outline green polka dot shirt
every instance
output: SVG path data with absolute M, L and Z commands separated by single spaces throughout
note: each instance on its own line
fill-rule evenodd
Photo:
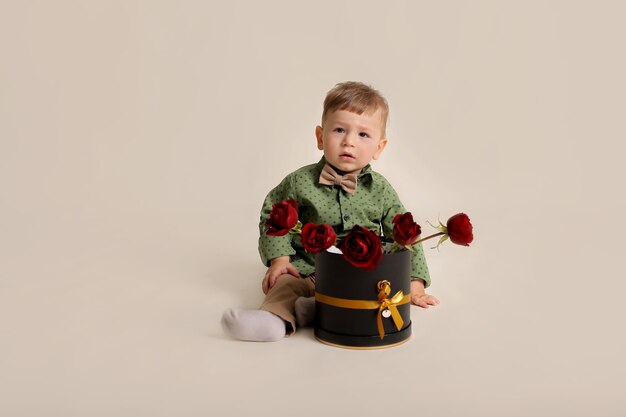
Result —
M 267 236 L 265 223 L 268 219 L 273 204 L 292 198 L 297 202 L 299 218 L 303 225 L 307 223 L 328 224 L 333 227 L 339 239 L 344 238 L 356 224 L 381 234 L 381 240 L 392 242 L 393 217 L 406 211 L 394 189 L 382 175 L 372 170 L 370 165 L 366 166 L 358 176 L 356 192 L 350 196 L 337 185 L 332 186 L 319 184 L 319 176 L 327 160 L 323 157 L 318 163 L 303 167 L 289 174 L 280 184 L 270 191 L 264 201 L 260 216 L 259 252 L 263 263 L 268 267 L 271 259 L 283 256 L 289 256 L 292 264 L 297 268 L 302 276 L 311 275 L 315 270 L 315 255 L 306 252 L 300 242 L 300 237 L 288 234 L 284 236 Z M 430 284 L 430 277 L 423 251 L 422 244 L 417 244 L 412 255 L 412 279 L 423 279 L 427 288 Z

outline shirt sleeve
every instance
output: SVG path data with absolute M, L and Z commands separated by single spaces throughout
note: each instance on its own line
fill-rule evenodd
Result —
M 392 241 L 393 220 L 397 214 L 404 214 L 406 210 L 400 200 L 396 192 L 390 184 L 385 180 L 386 185 L 383 193 L 384 197 L 384 210 L 382 220 L 382 227 L 384 236 L 388 240 Z M 415 252 L 411 252 L 411 280 L 423 279 L 425 288 L 429 287 L 431 282 L 430 276 L 423 250 L 422 243 L 413 246 Z
M 292 237 L 289 233 L 283 236 L 268 236 L 264 233 L 267 227 L 265 224 L 269 217 L 273 204 L 295 197 L 295 190 L 293 176 L 289 175 L 280 184 L 270 191 L 264 200 L 260 215 L 259 228 L 259 241 L 258 248 L 261 259 L 265 266 L 269 266 L 272 259 L 283 256 L 293 256 L 296 252 L 292 245 Z

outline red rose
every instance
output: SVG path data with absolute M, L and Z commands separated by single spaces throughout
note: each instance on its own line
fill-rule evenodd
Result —
M 393 238 L 399 245 L 412 245 L 421 233 L 421 226 L 414 222 L 412 214 L 408 212 L 406 213 L 396 215 L 393 220 Z
M 374 269 L 381 260 L 383 255 L 380 237 L 375 233 L 365 228 L 355 225 L 347 236 L 341 240 L 338 248 L 342 250 L 344 258 L 354 266 L 370 271 Z
M 447 232 L 450 239 L 455 244 L 467 246 L 473 241 L 473 228 L 469 218 L 465 213 L 459 213 L 449 218 L 447 222 Z
M 301 242 L 305 249 L 306 250 L 311 253 L 316 253 L 324 251 L 334 244 L 336 240 L 336 234 L 333 228 L 327 224 L 323 224 L 317 225 L 313 223 L 307 223 L 302 229 Z
M 298 222 L 298 207 L 296 202 L 293 198 L 289 200 L 284 200 L 280 203 L 273 204 L 269 217 L 265 224 L 265 225 L 270 227 L 265 233 L 269 236 L 282 236 L 288 233 Z

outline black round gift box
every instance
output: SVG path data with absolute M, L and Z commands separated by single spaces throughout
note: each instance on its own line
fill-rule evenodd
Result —
M 326 251 L 316 254 L 316 294 L 343 299 L 378 301 L 378 282 L 385 280 L 391 284 L 391 297 L 399 291 L 410 295 L 410 252 L 404 251 L 384 254 L 380 263 L 371 272 L 355 267 L 345 260 L 343 255 Z M 403 320 L 403 325 L 399 331 L 391 318 L 382 318 L 385 333 L 383 339 L 380 338 L 377 321 L 380 312 L 376 309 L 361 309 L 337 307 L 316 300 L 315 337 L 322 342 L 334 346 L 357 349 L 373 349 L 391 347 L 407 341 L 411 336 L 410 302 L 396 307 Z

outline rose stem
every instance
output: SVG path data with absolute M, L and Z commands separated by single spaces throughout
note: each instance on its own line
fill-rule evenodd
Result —
M 440 236 L 446 234 L 443 232 L 440 232 L 433 234 L 421 239 L 418 239 L 413 245 L 420 243 L 426 240 L 430 239 L 434 237 Z

